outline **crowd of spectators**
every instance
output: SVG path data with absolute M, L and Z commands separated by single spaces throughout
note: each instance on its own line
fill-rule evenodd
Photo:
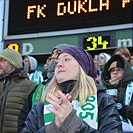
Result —
M 55 133 L 73 132 L 78 133 L 88 133 L 95 132 L 104 133 L 108 132 L 121 133 L 132 133 L 133 131 L 133 108 L 133 54 L 127 49 L 129 48 L 123 46 L 116 49 L 113 54 L 104 52 L 98 53 L 93 57 L 86 51 L 79 47 L 63 43 L 54 46 L 51 52 L 51 56 L 48 57 L 44 63 L 44 67 L 42 71 L 37 71 L 38 61 L 34 56 L 26 55 L 23 60 L 19 53 L 12 49 L 7 48 L 0 52 L 0 133 L 17 133 L 36 132 L 41 133 L 46 132 L 51 132 L 55 129 Z M 88 105 L 86 110 L 85 108 L 86 104 L 89 104 L 96 107 L 94 111 L 90 112 L 97 118 L 97 121 L 91 120 L 87 111 L 92 110 Z M 89 103 L 89 97 L 97 99 L 95 103 Z M 76 104 L 76 99 L 80 103 Z M 51 108 L 47 107 L 47 104 L 51 106 Z M 48 116 L 47 112 L 51 112 Z M 69 73 L 65 75 L 66 71 Z M 74 110 L 78 110 L 75 113 Z

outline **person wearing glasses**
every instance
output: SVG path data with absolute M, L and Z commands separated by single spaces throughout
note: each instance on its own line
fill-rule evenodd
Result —
M 111 57 L 111 58 L 106 64 L 103 70 L 102 75 L 102 81 L 107 89 L 107 91 L 106 92 L 112 96 L 116 102 L 117 104 L 117 108 L 119 112 L 121 121 L 122 121 L 122 127 L 124 132 L 133 132 L 133 115 L 130 114 L 133 114 L 133 77 L 132 70 L 130 64 L 127 62 L 128 61 L 121 56 L 119 55 L 115 55 Z
M 133 67 L 131 63 L 132 57 L 130 52 L 128 48 L 124 46 L 120 46 L 122 47 L 118 47 L 114 52 L 113 55 L 120 55 L 121 56 L 129 62 L 132 69 L 132 73 L 133 71 Z

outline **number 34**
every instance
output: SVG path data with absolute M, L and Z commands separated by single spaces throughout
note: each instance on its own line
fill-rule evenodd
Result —
M 97 45 L 101 45 L 103 49 L 106 49 L 108 44 L 109 43 L 105 40 L 102 40 L 102 36 L 97 36 L 99 37 L 89 37 L 87 38 L 87 42 L 91 42 L 91 43 L 93 47 L 87 46 L 87 49 L 90 50 L 94 50 L 99 46 Z

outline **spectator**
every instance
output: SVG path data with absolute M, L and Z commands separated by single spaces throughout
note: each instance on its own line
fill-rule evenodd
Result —
M 51 62 L 52 56 L 49 56 L 47 59 L 45 64 L 47 65 L 44 65 L 44 69 L 46 70 L 51 63 L 52 61 Z
M 132 54 L 130 60 L 130 64 L 132 68 L 133 66 L 133 54 Z
M 98 66 L 99 76 L 101 79 L 101 74 L 103 69 L 105 65 L 111 57 L 110 56 L 109 54 L 105 53 L 100 53 L 97 58 L 98 62 Z
M 18 118 L 20 111 L 22 108 L 29 94 L 36 86 L 36 84 L 28 79 L 28 75 L 27 74 L 22 66 L 22 58 L 20 54 L 13 49 L 12 49 L 7 48 L 0 52 L 0 93 L 0 133 L 17 133 L 17 128 Z M 5 92 L 10 86 L 12 88 L 6 92 Z
M 28 69 L 29 79 L 38 84 L 43 81 L 43 79 L 42 72 L 38 71 L 37 72 L 37 68 L 36 70 L 38 64 L 36 59 L 34 57 L 30 56 L 25 56 L 24 60 L 28 65 Z
M 96 56 L 95 58 L 94 56 L 93 61 L 95 65 L 95 67 L 97 71 L 97 78 L 99 74 L 98 67 L 98 61 Z M 98 83 L 99 83 L 99 82 L 98 81 Z
M 45 64 L 44 65 L 44 69 L 42 73 L 43 78 L 44 80 L 48 79 L 47 74 L 47 70 L 49 66 L 51 63 L 51 57 L 50 55 L 47 59 Z
M 22 133 L 29 132 L 39 132 L 41 133 L 46 132 L 53 133 L 51 132 L 58 133 L 98 133 L 96 132 L 103 133 L 111 132 L 118 133 L 122 133 L 121 123 L 119 119 L 119 115 L 117 111 L 116 105 L 113 99 L 108 95 L 104 91 L 100 90 L 97 93 L 97 88 L 93 79 L 96 77 L 96 71 L 92 57 L 85 51 L 81 48 L 75 47 L 69 47 L 63 50 L 62 50 L 60 54 L 57 59 L 57 64 L 55 70 L 55 75 L 47 87 L 45 91 L 41 102 L 38 102 L 35 106 L 31 111 L 28 116 L 25 123 L 26 125 L 22 132 Z
M 93 57 L 93 59 L 96 69 L 98 69 L 98 61 L 96 56 L 94 59 Z
M 129 61 L 131 58 L 131 54 L 127 47 L 123 46 L 122 46 L 118 48 L 114 51 L 113 55 L 120 55 L 129 62 Z
M 28 65 L 23 59 L 22 61 L 22 65 L 24 69 L 26 72 L 27 74 L 29 70 L 28 69 Z
M 123 57 L 125 59 L 130 63 L 131 55 L 131 54 L 127 47 L 123 46 L 122 46 L 118 48 L 114 51 L 113 55 L 119 55 Z M 132 71 L 133 73 L 133 67 L 131 65 Z
M 97 58 L 98 62 L 98 70 L 97 68 L 98 73 L 97 71 L 98 75 L 96 79 L 95 80 L 95 81 L 100 84 L 101 87 L 104 87 L 104 85 L 101 81 L 101 74 L 104 67 L 108 60 L 111 58 L 109 54 L 105 53 L 100 53 Z
M 121 122 L 122 120 L 123 131 L 127 133 L 131 132 L 133 133 L 133 97 L 133 77 L 131 68 L 129 64 L 124 58 L 119 55 L 114 55 L 105 65 L 102 75 L 102 80 L 107 89 L 107 93 L 109 94 L 113 97 L 117 104 L 117 108 L 120 114 Z
M 53 78 L 56 65 L 56 62 L 55 61 L 61 50 L 63 50 L 65 48 L 72 46 L 72 45 L 67 44 L 63 43 L 61 44 L 59 44 L 53 48 L 52 53 L 52 62 L 49 66 L 47 72 L 48 70 L 48 78 L 47 82 L 46 80 L 40 83 L 37 88 L 36 88 L 30 93 L 26 102 L 22 110 L 21 110 L 18 122 L 18 132 L 22 132 L 20 131 L 24 128 L 25 124 L 25 122 L 24 124 L 26 117 L 27 119 L 27 116 L 31 109 L 35 104 L 36 102 L 40 101 L 43 93 L 45 89 L 45 88 L 50 80 Z

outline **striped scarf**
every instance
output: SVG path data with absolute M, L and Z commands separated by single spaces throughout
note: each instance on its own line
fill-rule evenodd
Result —
M 93 128 L 97 129 L 98 127 L 98 112 L 97 99 L 97 95 L 94 95 L 90 97 L 86 100 L 86 103 L 81 106 L 79 106 L 79 98 L 76 98 L 78 99 L 72 101 L 73 107 L 77 116 L 85 121 L 89 125 Z M 53 106 L 49 103 L 46 101 L 44 103 L 44 119 L 45 125 L 47 125 L 53 121 L 55 116 L 53 115 L 55 114 L 51 113 L 48 109 L 47 111 L 47 108 L 45 107 L 50 106 L 53 108 Z

